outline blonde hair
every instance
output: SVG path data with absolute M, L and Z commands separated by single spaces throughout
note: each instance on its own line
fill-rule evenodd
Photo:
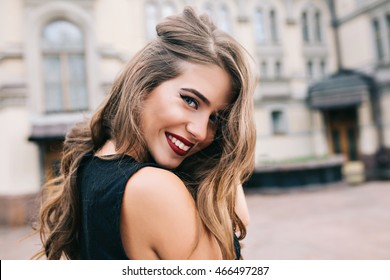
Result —
M 181 165 L 174 171 L 184 182 L 195 199 L 199 214 L 206 227 L 215 237 L 219 244 L 224 259 L 234 259 L 233 230 L 241 231 L 240 239 L 244 238 L 246 233 L 245 227 L 235 212 L 236 185 L 246 181 L 254 167 L 255 131 L 253 117 L 253 101 L 254 79 L 251 73 L 247 54 L 243 47 L 229 35 L 219 30 L 207 16 L 198 16 L 191 7 L 186 7 L 182 14 L 169 17 L 156 26 L 157 38 L 150 42 L 130 60 L 114 83 L 109 96 L 93 116 L 90 121 L 76 125 L 66 136 L 61 164 L 61 175 L 53 181 L 47 183 L 45 187 L 45 197 L 49 197 L 41 209 L 39 231 L 44 247 L 37 257 L 44 255 L 49 259 L 58 259 L 63 257 L 71 259 L 79 258 L 77 235 L 79 224 L 79 206 L 76 177 L 79 164 L 86 153 L 98 151 L 108 139 L 114 139 L 119 154 L 135 153 L 132 147 L 140 147 L 135 157 L 138 161 L 143 162 L 150 160 L 140 127 L 141 114 L 143 102 L 150 92 L 162 83 L 180 75 L 182 70 L 180 62 L 184 61 L 192 63 L 218 65 L 230 75 L 235 98 L 228 111 L 222 119 L 213 142 L 209 147 L 185 159 Z

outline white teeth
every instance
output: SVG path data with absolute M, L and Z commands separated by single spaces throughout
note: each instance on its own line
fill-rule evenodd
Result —
M 168 135 L 168 137 L 176 146 L 185 151 L 187 151 L 191 148 L 190 147 L 181 142 L 181 141 L 170 135 Z

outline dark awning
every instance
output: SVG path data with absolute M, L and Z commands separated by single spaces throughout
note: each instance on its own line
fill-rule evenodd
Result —
M 36 142 L 57 141 L 63 141 L 67 132 L 74 124 L 62 123 L 58 123 L 54 124 L 34 124 L 32 127 L 32 132 L 28 139 L 30 141 Z
M 351 106 L 358 105 L 362 102 L 365 96 L 369 96 L 371 88 L 370 82 L 367 76 L 358 72 L 344 69 L 329 77 L 313 85 L 309 88 L 307 101 L 309 106 L 314 109 L 328 109 Z

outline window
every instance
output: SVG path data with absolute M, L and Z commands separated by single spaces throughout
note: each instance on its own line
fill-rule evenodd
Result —
M 314 77 L 313 64 L 313 63 L 310 59 L 307 63 L 307 76 L 310 80 L 311 79 Z
M 56 20 L 46 25 L 43 30 L 42 34 L 43 68 L 45 99 L 45 108 L 47 113 L 70 111 L 80 111 L 88 109 L 87 87 L 86 80 L 84 40 L 84 34 L 77 25 L 65 20 Z
M 317 7 L 313 6 L 308 6 L 302 13 L 301 20 L 302 36 L 303 40 L 306 44 L 311 43 L 309 44 L 323 43 L 324 39 L 322 17 L 321 11 Z
M 272 112 L 271 110 L 272 129 L 272 133 L 275 135 L 285 134 L 287 133 L 286 120 L 284 112 L 281 110 L 273 110 Z
M 261 44 L 267 43 L 274 44 L 279 41 L 278 26 L 278 20 L 277 13 L 274 8 L 265 6 L 257 8 L 254 13 L 253 19 L 256 43 Z
M 374 35 L 375 39 L 377 56 L 378 60 L 380 60 L 383 58 L 384 54 L 383 48 L 382 46 L 381 29 L 379 20 L 375 19 L 373 21 Z
M 271 10 L 270 12 L 270 16 L 271 34 L 271 39 L 273 42 L 277 42 L 278 41 L 277 26 L 277 22 L 276 15 L 274 10 Z
M 260 10 L 256 10 L 255 15 L 254 24 L 255 32 L 255 36 L 257 43 L 261 43 L 265 42 L 265 34 L 264 21 L 263 12 Z
M 322 37 L 321 22 L 321 16 L 320 12 L 317 11 L 315 14 L 315 39 L 317 42 L 321 42 L 322 41 Z
M 281 65 L 280 61 L 276 61 L 275 66 L 275 78 L 277 78 L 277 79 L 282 77 L 282 72 Z
M 388 14 L 386 15 L 387 31 L 387 39 L 389 40 L 388 44 L 389 42 L 389 47 L 390 45 L 390 14 Z M 389 51 L 390 53 L 390 50 Z
M 305 11 L 302 15 L 302 31 L 304 42 L 309 42 L 309 31 L 308 20 L 308 16 L 306 12 Z

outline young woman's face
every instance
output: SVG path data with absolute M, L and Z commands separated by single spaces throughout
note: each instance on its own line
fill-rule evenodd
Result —
M 181 75 L 173 79 L 166 81 L 154 89 L 148 96 L 144 104 L 144 109 L 142 117 L 142 127 L 147 145 L 150 153 L 156 162 L 161 166 L 172 169 L 178 167 L 185 158 L 205 148 L 211 144 L 214 138 L 218 124 L 218 115 L 232 102 L 231 83 L 230 77 L 226 71 L 215 65 L 207 65 L 193 64 L 185 62 L 182 66 L 184 70 Z

